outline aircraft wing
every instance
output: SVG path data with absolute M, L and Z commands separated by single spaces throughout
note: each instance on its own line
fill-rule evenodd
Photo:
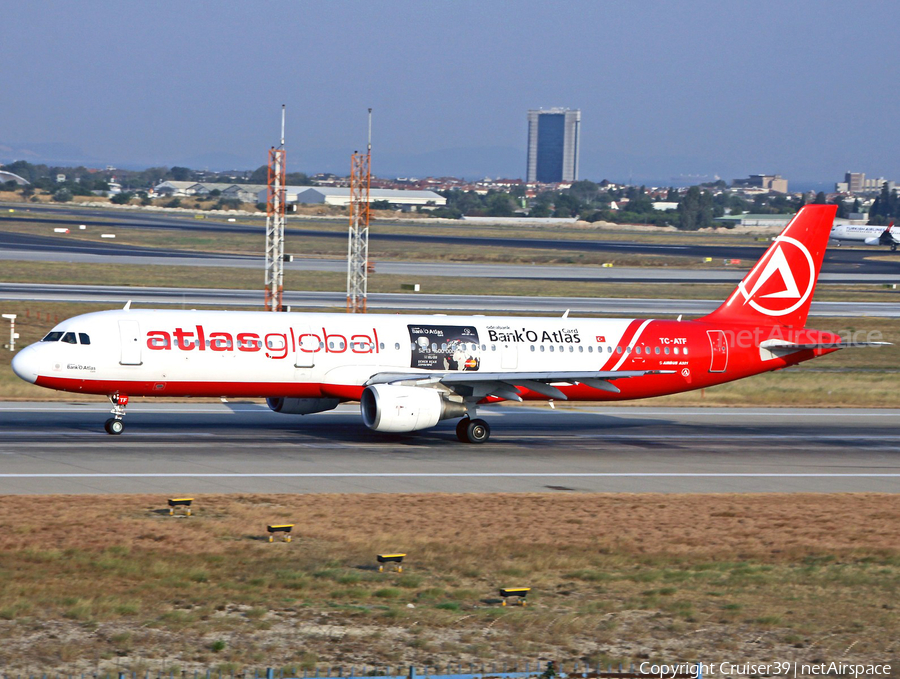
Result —
M 376 384 L 404 383 L 418 386 L 441 385 L 468 399 L 480 399 L 491 396 L 518 401 L 523 401 L 515 387 L 522 387 L 552 399 L 567 400 L 566 396 L 556 385 L 582 384 L 595 389 L 616 393 L 620 391 L 612 382 L 613 380 L 660 374 L 674 374 L 675 370 L 625 370 L 621 371 L 513 372 L 477 372 L 473 371 L 434 373 L 377 373 L 366 382 L 366 386 Z

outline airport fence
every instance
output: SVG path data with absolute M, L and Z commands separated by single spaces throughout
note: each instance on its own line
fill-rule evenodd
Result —
M 291 667 L 230 671 L 215 669 L 184 671 L 120 671 L 116 670 L 84 672 L 0 672 L 0 679 L 372 679 L 529 679 L 535 677 L 543 679 L 645 679 L 648 675 L 641 673 L 636 665 L 603 665 L 576 661 L 565 663 L 539 661 L 519 663 L 512 667 L 482 664 L 450 664 L 441 668 L 409 666 L 386 667 L 362 666 L 334 666 L 299 671 Z M 695 678 L 688 674 L 671 679 Z

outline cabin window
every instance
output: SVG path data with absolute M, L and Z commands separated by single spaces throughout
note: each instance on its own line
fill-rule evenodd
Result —
M 679 347 L 675 346 L 673 350 L 675 355 L 678 355 L 679 353 Z
M 54 331 L 47 334 L 41 341 L 44 342 L 54 342 L 59 341 L 63 334 L 63 333 L 58 331 Z
M 395 350 L 399 350 L 400 348 L 400 343 L 395 343 Z
M 76 344 L 77 342 L 74 332 L 66 332 L 62 337 L 61 341 L 69 344 Z
M 491 345 L 491 351 L 496 351 L 496 345 Z
M 328 348 L 330 349 L 334 349 L 334 343 L 333 341 L 329 341 L 328 344 Z
M 631 346 L 627 346 L 626 349 L 626 353 L 632 353 L 632 348 Z
M 79 333 L 78 335 L 80 344 L 85 345 L 89 345 L 91 344 L 89 335 L 86 333 Z
M 584 348 L 583 346 L 579 346 L 579 353 L 583 353 L 584 352 Z
M 592 346 L 588 346 L 588 351 L 589 353 L 593 353 L 593 348 Z M 598 353 L 601 352 L 602 352 L 602 348 L 598 348 Z
M 657 346 L 656 348 L 655 346 L 654 353 L 657 355 L 661 354 L 660 353 L 660 347 Z
M 436 343 L 432 343 L 431 348 L 432 352 L 435 353 L 438 351 L 438 346 Z
M 545 351 L 545 347 L 544 345 L 540 345 L 540 351 L 543 352 Z
M 550 351 L 553 352 L 555 351 L 555 347 L 552 345 L 550 345 L 549 348 Z
M 635 352 L 638 354 L 641 354 L 642 351 L 640 346 L 639 346 L 635 348 Z
M 379 342 L 379 348 L 380 350 L 384 350 L 385 349 L 385 345 L 382 341 L 380 344 Z
M 669 347 L 665 347 L 664 349 L 664 353 L 667 355 L 671 354 L 670 353 L 670 349 Z
M 688 349 L 689 348 L 685 347 L 683 349 L 683 354 L 686 355 L 688 354 Z
M 617 346 L 616 348 L 616 352 L 619 354 L 621 354 L 623 353 L 623 349 L 621 346 Z
M 447 343 L 442 343 L 441 347 L 441 351 L 447 352 L 446 351 L 448 350 L 448 346 Z
M 610 353 L 611 354 L 613 350 L 611 345 L 609 345 L 607 349 L 608 353 Z
M 536 346 L 532 345 L 530 347 L 531 352 L 535 352 L 535 347 Z
M 471 346 L 471 349 L 473 352 L 478 350 L 478 345 L 473 343 Z

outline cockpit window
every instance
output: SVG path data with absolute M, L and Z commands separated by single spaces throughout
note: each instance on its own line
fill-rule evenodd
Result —
M 63 336 L 61 340 L 63 342 L 71 344 L 78 344 L 74 332 L 66 332 Z
M 80 344 L 85 345 L 90 345 L 90 338 L 88 334 L 86 333 L 79 333 L 78 335 Z
M 47 334 L 41 341 L 44 342 L 55 342 L 59 340 L 63 335 L 63 333 L 58 331 L 54 331 Z

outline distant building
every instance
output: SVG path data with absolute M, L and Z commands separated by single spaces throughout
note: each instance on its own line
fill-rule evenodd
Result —
M 734 179 L 732 185 L 733 188 L 755 188 L 763 191 L 767 191 L 779 193 L 788 193 L 788 181 L 779 175 L 754 174 L 744 179 Z
M 531 183 L 555 183 L 577 181 L 579 172 L 580 137 L 581 111 L 560 108 L 528 110 L 528 144 L 526 182 Z
M 249 184 L 234 184 L 221 191 L 221 198 L 226 199 L 236 199 L 244 203 L 266 202 L 264 201 L 258 201 L 258 194 L 262 191 L 267 191 L 267 185 Z
M 343 207 L 349 205 L 351 199 L 350 194 L 350 188 L 343 187 L 301 186 L 286 186 L 286 204 L 322 204 Z M 407 208 L 419 206 L 438 207 L 446 205 L 446 198 L 432 191 L 427 190 L 379 189 L 370 189 L 370 201 L 386 201 L 391 204 L 403 208 Z M 267 202 L 267 189 L 263 189 L 258 194 L 258 202 Z
M 895 189 L 895 183 L 882 177 L 871 179 L 866 179 L 865 173 L 858 173 L 846 172 L 844 182 L 837 182 L 834 190 L 838 193 L 868 193 L 881 192 L 883 185 L 887 184 L 889 190 Z

